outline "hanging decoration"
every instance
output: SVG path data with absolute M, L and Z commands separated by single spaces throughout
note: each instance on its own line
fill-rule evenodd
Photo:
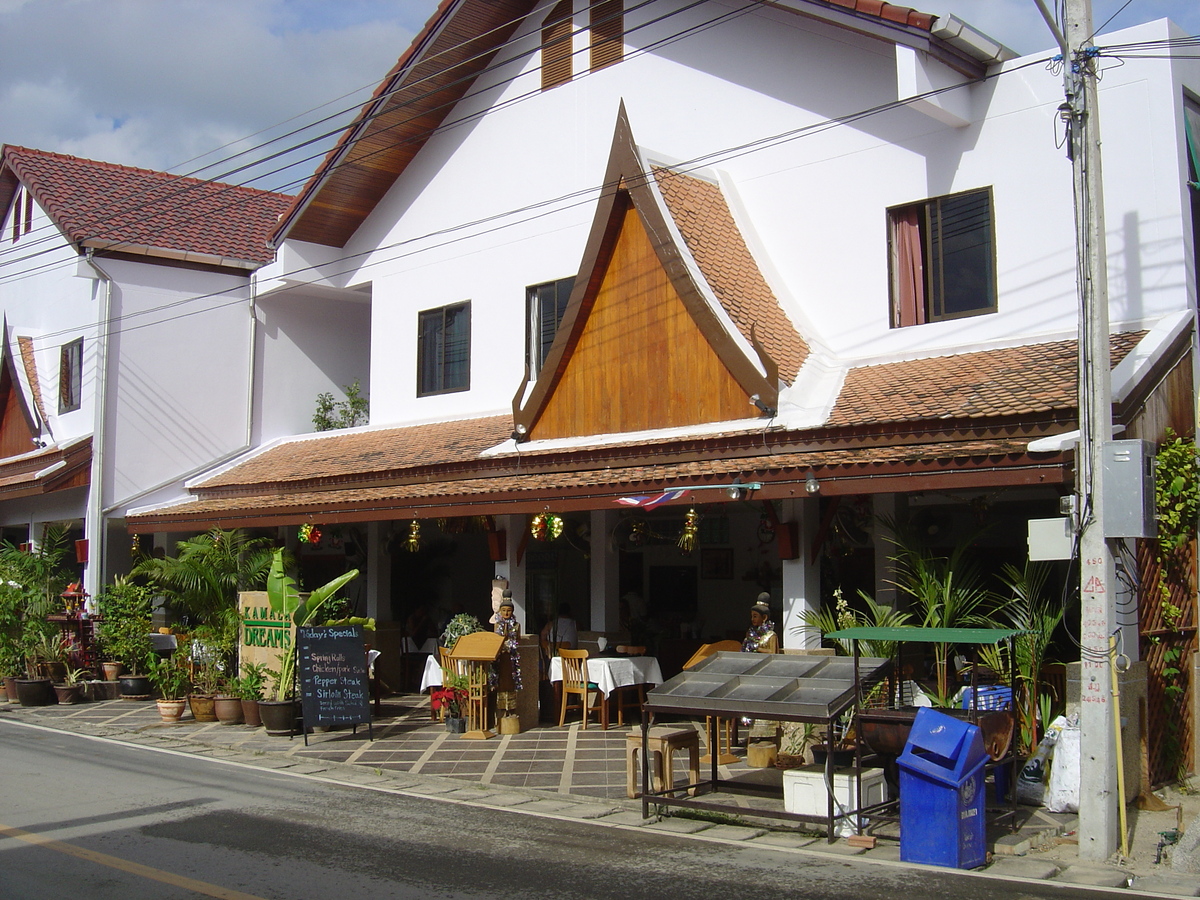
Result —
M 694 507 L 689 509 L 685 516 L 683 529 L 677 543 L 678 546 L 684 554 L 691 554 L 695 547 L 698 530 L 699 516 Z
M 421 525 L 419 520 L 413 519 L 410 523 L 409 528 L 409 532 L 404 544 L 406 551 L 415 553 L 419 551 L 421 539 Z
M 130 552 L 131 556 L 137 558 L 140 554 L 140 535 L 136 533 L 132 535 L 131 541 Z
M 531 535 L 534 539 L 542 541 L 551 541 L 557 539 L 562 533 L 564 524 L 561 517 L 553 513 L 537 514 L 531 521 L 530 528 Z
M 322 534 L 318 527 L 310 523 L 306 523 L 301 525 L 298 531 L 298 538 L 300 542 L 314 545 L 320 543 Z

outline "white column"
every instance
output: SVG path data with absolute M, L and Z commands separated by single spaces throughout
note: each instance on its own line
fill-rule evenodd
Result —
M 619 556 L 616 550 L 610 550 L 607 544 L 607 536 L 617 524 L 618 510 L 603 509 L 590 511 L 590 539 L 591 551 L 590 562 L 591 626 L 594 631 L 617 632 L 619 627 Z
M 526 567 L 522 564 L 518 566 L 517 557 L 528 521 L 525 515 L 507 515 L 496 519 L 497 527 L 505 529 L 506 535 L 506 560 L 495 564 L 495 574 L 508 579 L 514 605 L 514 615 L 521 624 L 522 632 L 527 635 L 532 624 L 526 600 Z
M 814 497 L 783 500 L 780 519 L 784 522 L 793 521 L 799 524 L 799 556 L 795 560 L 782 560 L 783 608 L 779 627 L 783 648 L 814 648 L 820 646 L 820 633 L 804 629 L 803 615 L 807 611 L 820 609 L 820 560 L 811 560 L 811 550 L 819 524 L 819 499 Z

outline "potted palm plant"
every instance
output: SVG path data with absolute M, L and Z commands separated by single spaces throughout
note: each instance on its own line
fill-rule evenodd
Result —
M 262 721 L 259 711 L 259 704 L 263 697 L 266 684 L 270 671 L 264 663 L 245 663 L 242 667 L 242 675 L 235 680 L 235 688 L 241 702 L 244 722 L 248 727 L 258 727 L 262 725 Z
M 165 724 L 179 723 L 187 703 L 186 697 L 191 685 L 189 673 L 185 657 L 177 652 L 166 658 L 161 658 L 152 652 L 147 658 L 146 663 L 148 677 L 159 696 L 156 702 L 160 717 Z

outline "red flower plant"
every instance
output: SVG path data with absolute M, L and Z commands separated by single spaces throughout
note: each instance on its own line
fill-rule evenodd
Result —
M 461 718 L 461 705 L 467 698 L 467 692 L 461 688 L 453 687 L 442 687 L 433 689 L 430 694 L 432 708 L 436 711 L 445 709 L 450 718 Z

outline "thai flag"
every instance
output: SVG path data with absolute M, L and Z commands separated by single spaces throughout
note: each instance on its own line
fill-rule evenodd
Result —
M 658 495 L 647 495 L 618 498 L 615 502 L 629 506 L 651 509 L 663 503 L 686 496 L 690 491 L 686 489 L 681 489 L 664 492 Z

